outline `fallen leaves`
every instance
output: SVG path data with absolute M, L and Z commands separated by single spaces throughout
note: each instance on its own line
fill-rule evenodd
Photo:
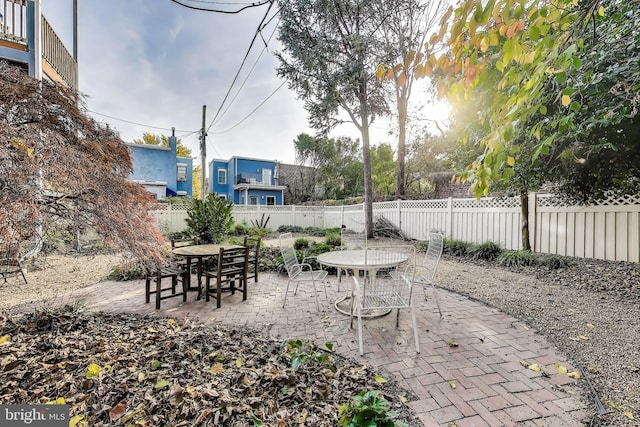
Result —
M 361 391 L 380 389 L 407 425 L 415 425 L 415 419 L 405 405 L 407 392 L 358 363 L 335 354 L 330 343 L 319 346 L 305 344 L 311 356 L 293 372 L 291 355 L 267 335 L 248 327 L 230 328 L 219 326 L 206 327 L 188 320 L 160 319 L 149 316 L 101 313 L 81 313 L 67 308 L 59 311 L 27 314 L 22 318 L 0 317 L 0 344 L 0 403 L 21 404 L 64 400 L 70 407 L 69 425 L 75 427 L 113 424 L 139 426 L 166 425 L 224 425 L 228 426 L 265 425 L 292 426 L 303 420 L 308 425 L 335 425 L 339 406 Z

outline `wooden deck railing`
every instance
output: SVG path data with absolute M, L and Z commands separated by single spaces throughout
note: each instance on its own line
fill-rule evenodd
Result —
M 77 63 L 62 42 L 43 15 L 40 22 L 41 28 L 42 65 L 49 75 L 51 70 L 60 78 L 49 76 L 57 80 L 61 80 L 71 87 L 78 88 L 78 70 Z M 7 41 L 6 46 L 28 51 L 29 41 L 29 26 L 33 26 L 33 20 L 28 15 L 28 0 L 0 0 L 0 13 L 2 17 L 0 21 L 0 41 Z
M 77 63 L 54 31 L 43 15 L 42 18 L 42 52 L 43 58 L 58 74 L 68 85 L 74 88 L 78 88 L 78 70 Z

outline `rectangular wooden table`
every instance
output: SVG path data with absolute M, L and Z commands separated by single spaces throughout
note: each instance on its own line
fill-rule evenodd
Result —
M 225 244 L 201 244 L 199 245 L 194 245 L 178 247 L 172 250 L 173 254 L 185 257 L 186 261 L 186 268 L 188 272 L 187 281 L 187 290 L 195 290 L 191 288 L 191 280 L 190 276 L 192 260 L 197 259 L 198 300 L 200 299 L 202 292 L 202 271 L 203 259 L 206 257 L 217 256 L 222 248 L 226 249 L 224 250 L 241 248 L 241 245 Z

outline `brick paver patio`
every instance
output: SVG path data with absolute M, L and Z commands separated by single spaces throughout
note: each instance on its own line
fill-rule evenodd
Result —
M 566 358 L 543 337 L 518 320 L 495 309 L 460 295 L 443 290 L 437 290 L 445 319 L 440 319 L 433 299 L 424 299 L 420 289 L 416 298 L 421 354 L 415 352 L 409 311 L 401 312 L 399 329 L 395 328 L 395 314 L 365 320 L 364 331 L 365 356 L 359 356 L 356 323 L 351 330 L 349 317 L 337 312 L 332 303 L 344 292 L 347 285 L 343 282 L 339 293 L 337 278 L 331 275 L 325 283 L 329 300 L 320 292 L 321 312 L 317 312 L 310 285 L 301 284 L 297 295 L 289 294 L 286 308 L 282 309 L 282 293 L 286 285 L 286 276 L 269 273 L 260 275 L 259 283 L 250 283 L 248 300 L 243 302 L 240 294 L 224 296 L 221 309 L 216 309 L 214 299 L 209 304 L 191 294 L 185 304 L 178 297 L 163 301 L 161 310 L 154 310 L 154 303 L 144 304 L 144 281 L 102 282 L 63 297 L 64 302 L 79 302 L 89 309 L 97 311 L 127 312 L 196 319 L 206 324 L 216 322 L 262 328 L 276 339 L 295 338 L 310 339 L 320 343 L 331 342 L 338 353 L 369 365 L 382 374 L 395 378 L 401 386 L 414 392 L 418 399 L 407 403 L 426 426 L 583 426 L 591 411 L 588 398 L 581 382 L 558 372 L 554 367 L 556 363 L 574 371 Z M 536 372 L 522 366 L 521 361 L 539 364 L 543 371 Z M 448 345 L 452 338 L 458 346 Z

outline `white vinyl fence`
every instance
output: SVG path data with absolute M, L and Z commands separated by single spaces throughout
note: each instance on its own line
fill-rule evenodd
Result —
M 640 262 L 640 197 L 609 199 L 592 206 L 567 206 L 552 196 L 533 193 L 529 196 L 529 225 L 531 245 L 536 252 L 579 257 L 624 261 Z M 522 249 L 520 202 L 518 198 L 449 199 L 432 200 L 380 202 L 373 205 L 374 220 L 380 216 L 399 228 L 407 238 L 425 240 L 430 230 L 440 231 L 449 239 L 474 243 L 495 242 L 507 249 Z M 252 225 L 252 221 L 262 222 L 268 218 L 267 228 L 276 230 L 281 226 L 292 226 L 329 228 L 364 223 L 363 205 L 320 207 L 286 205 L 282 206 L 233 206 L 234 222 Z M 167 205 L 165 210 L 152 212 L 163 232 L 180 231 L 186 228 L 186 208 Z

